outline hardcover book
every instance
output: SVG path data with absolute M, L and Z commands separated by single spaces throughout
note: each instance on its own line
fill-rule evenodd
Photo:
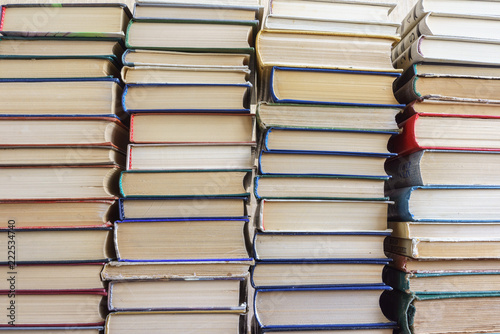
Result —
M 183 332 L 188 331 L 195 332 L 200 330 L 201 325 L 203 328 L 203 332 L 207 334 L 218 334 L 223 332 L 232 333 L 245 333 L 245 328 L 246 318 L 241 311 L 229 313 L 186 312 L 114 312 L 107 315 L 105 333 L 108 334 L 118 334 L 126 331 L 139 332 L 144 331 L 151 334 L 160 334 L 165 333 L 165 327 L 172 331 Z
M 49 326 L 71 327 L 100 325 L 104 324 L 106 311 L 103 302 L 106 292 L 103 291 L 99 292 L 77 291 L 73 292 L 57 291 L 58 290 L 47 292 L 42 291 L 32 292 L 21 291 L 17 290 L 15 294 L 15 300 L 12 294 L 4 293 L 0 294 L 0 300 L 2 304 L 10 306 L 7 309 L 9 313 L 0 323 L 0 326 L 12 328 L 14 326 L 21 328 L 25 326 Z
M 407 294 L 400 291 L 386 291 L 382 294 L 380 303 L 384 313 L 389 319 L 398 322 L 402 333 L 407 334 L 411 333 L 416 334 L 433 332 L 437 333 L 450 332 L 471 333 L 482 332 L 497 332 L 499 328 L 496 316 L 500 299 L 499 293 L 481 293 L 461 295 L 440 294 L 428 295 L 421 295 Z
M 391 234 L 387 231 L 369 232 L 340 232 L 322 233 L 318 232 L 286 233 L 256 233 L 253 241 L 254 251 L 254 256 L 256 260 L 289 261 L 304 262 L 302 261 L 335 260 L 378 261 L 386 259 L 383 250 L 383 239 Z
M 399 154 L 409 154 L 424 149 L 461 150 L 496 151 L 500 151 L 500 145 L 497 141 L 500 125 L 500 119 L 483 119 L 479 117 L 433 116 L 426 116 L 416 114 L 400 124 L 402 132 L 389 140 L 388 147 L 391 152 L 395 152 Z
M 258 289 L 255 294 L 254 309 L 256 319 L 260 327 L 270 329 L 281 329 L 292 328 L 304 330 L 330 326 L 343 328 L 348 327 L 356 328 L 378 326 L 386 326 L 392 323 L 385 317 L 380 308 L 379 301 L 381 293 L 390 287 L 384 286 L 360 287 L 347 286 L 335 288 L 295 288 L 273 289 Z M 346 308 L 346 304 L 351 306 Z
M 245 197 L 249 195 L 248 191 L 248 187 L 251 180 L 251 170 L 235 170 L 225 169 L 223 170 L 209 170 L 205 171 L 195 170 L 187 171 L 183 170 L 161 171 L 126 171 L 121 174 L 120 183 L 120 191 L 123 197 L 201 197 L 212 196 L 217 197 L 238 196 Z
M 169 221 L 159 221 L 115 222 L 115 244 L 118 261 L 141 262 L 175 262 L 184 261 L 188 262 L 197 261 L 240 261 L 249 259 L 245 238 L 245 226 L 248 220 L 238 219 L 217 220 L 210 218 L 205 219 Z
M 73 200 L 37 200 L 35 201 L 23 200 L 16 201 L 8 199 L 0 201 L 0 215 L 7 218 L 0 227 L 6 229 L 13 225 L 18 229 L 40 228 L 71 227 L 96 227 L 108 225 L 108 222 L 116 220 L 118 211 L 117 206 L 114 200 L 83 200 L 79 199 Z M 9 221 L 14 221 L 14 224 L 9 224 Z
M 382 285 L 381 274 L 385 264 L 389 263 L 389 258 L 385 261 L 381 259 L 380 261 L 358 261 L 354 260 L 293 262 L 279 261 L 258 261 L 251 271 L 251 282 L 253 287 L 257 289 L 266 288 L 301 287 L 353 286 L 365 286 Z
M 129 144 L 127 159 L 128 157 L 127 170 L 208 170 L 229 168 L 236 169 L 249 169 L 253 168 L 255 158 L 255 154 L 253 145 L 210 144 Z
M 268 87 L 261 87 L 263 99 L 283 103 L 292 103 L 367 106 L 392 107 L 398 108 L 402 107 L 394 97 L 392 90 L 392 83 L 401 74 L 382 72 L 307 68 L 275 67 L 271 69 L 269 76 Z
M 364 33 L 318 32 L 303 30 L 264 30 L 260 31 L 256 38 L 256 48 L 258 63 L 262 71 L 265 67 L 276 66 L 349 69 L 376 71 L 399 72 L 392 67 L 390 56 L 392 44 L 400 40 L 395 36 L 372 35 Z M 354 38 L 357 43 L 352 43 Z
M 240 21 L 216 20 L 211 21 L 205 20 L 187 20 L 177 19 L 166 20 L 132 19 L 127 29 L 125 42 L 128 49 L 151 49 L 177 51 L 189 51 L 230 52 L 237 52 L 246 53 L 253 52 L 253 38 L 258 24 L 258 20 Z
M 0 256 L 0 263 L 10 265 L 29 263 L 77 263 L 86 262 L 91 263 L 108 261 L 114 258 L 115 256 L 112 244 L 112 227 L 103 227 L 101 228 L 91 228 L 69 229 L 60 228 L 56 229 L 42 229 L 18 230 L 14 229 L 0 230 L 4 237 L 0 240 L 0 245 L 9 250 Z M 15 247 L 12 249 L 12 241 L 15 240 Z
M 263 232 L 324 232 L 347 231 L 380 231 L 386 229 L 387 221 L 387 208 L 392 202 L 385 201 L 327 200 L 300 200 L 262 199 L 259 204 L 255 219 L 258 229 Z
M 124 116 L 121 106 L 121 100 L 122 88 L 119 80 L 115 78 L 97 78 L 93 79 L 6 79 L 0 80 L 0 98 L 3 102 L 0 106 L 0 115 L 25 116 L 95 116 L 120 117 Z
M 420 222 L 405 222 L 389 221 L 386 226 L 394 231 L 390 234 L 394 237 L 405 238 L 415 238 L 419 239 L 434 238 L 438 238 L 458 240 L 490 240 L 492 235 L 497 235 L 500 230 L 500 224 L 495 222 L 440 222 L 436 221 Z
M 255 138 L 254 131 L 255 123 L 254 116 L 250 114 L 237 114 L 187 113 L 183 114 L 173 113 L 152 114 L 147 113 L 131 114 L 130 143 L 153 143 L 157 144 L 161 143 L 208 144 L 244 144 L 255 143 Z
M 389 177 L 365 177 L 353 175 L 344 176 L 304 175 L 260 175 L 255 178 L 254 183 L 254 194 L 257 199 L 312 199 L 363 200 L 385 200 L 383 189 L 384 185 L 384 180 Z
M 53 327 L 49 326 L 37 327 L 27 327 L 0 327 L 0 331 L 4 331 L 6 332 L 10 331 L 17 334 L 55 334 L 59 333 L 64 334 L 68 333 L 75 334 L 102 334 L 104 327 L 102 326 L 92 326 L 64 327 Z
M 125 29 L 131 16 L 130 12 L 125 4 L 7 4 L 0 7 L 2 18 L 0 29 L 0 34 L 7 36 L 66 36 L 91 37 L 125 37 Z M 44 18 L 37 22 L 36 17 Z
M 184 112 L 188 111 L 207 112 L 248 112 L 251 89 L 252 85 L 248 82 L 243 84 L 136 84 L 126 84 L 122 98 L 123 109 L 128 113 L 143 112 Z
M 170 280 L 117 281 L 109 282 L 108 309 L 112 311 L 180 311 L 184 310 L 195 311 L 235 311 L 246 312 L 246 280 L 242 278 L 215 277 L 208 279 L 191 279 L 193 278 Z
M 398 132 L 394 131 L 347 130 L 337 129 L 307 128 L 288 128 L 272 127 L 265 130 L 262 135 L 261 144 L 263 150 L 268 151 L 295 151 L 320 154 L 319 153 L 323 152 L 351 154 L 362 153 L 386 158 L 391 155 L 387 148 L 387 143 L 390 138 Z
M 214 217 L 225 218 L 243 218 L 246 214 L 246 202 L 247 198 L 243 197 L 185 197 L 181 198 L 123 198 L 119 199 L 120 220 L 163 219 L 177 219 Z
M 289 104 L 261 102 L 257 104 L 257 120 L 261 128 L 313 128 L 355 130 L 373 130 L 392 131 L 397 130 L 397 125 L 395 121 L 395 116 L 401 109 L 395 108 L 343 106 L 315 105 L 295 104 Z
M 417 186 L 427 186 L 440 185 L 457 186 L 461 185 L 474 186 L 500 185 L 500 175 L 498 175 L 496 167 L 500 162 L 500 156 L 499 152 L 479 151 L 445 150 L 421 150 L 414 153 L 400 156 L 388 160 L 385 164 L 385 171 L 392 176 L 386 183 L 386 189 L 390 189 Z M 478 173 L 479 169 L 483 172 Z
M 270 152 L 262 151 L 258 158 L 258 166 L 260 174 L 264 175 L 269 174 L 279 175 L 283 174 L 287 175 L 328 175 L 332 176 L 351 175 L 385 177 L 387 176 L 384 170 L 384 163 L 387 157 L 360 153 L 356 154 L 344 153 L 318 153 L 306 152 L 284 151 L 275 150 Z
M 408 273 L 386 266 L 383 272 L 383 282 L 395 289 L 411 294 L 420 295 L 446 294 L 453 295 L 453 294 L 462 295 L 480 293 L 492 293 L 500 291 L 499 278 L 500 272 L 480 272 L 432 273 Z
M 390 197 L 396 204 L 389 206 L 388 217 L 391 220 L 404 221 L 466 221 L 470 222 L 487 221 L 499 221 L 498 217 L 500 213 L 497 204 L 497 199 L 500 195 L 500 189 L 497 187 L 479 186 L 414 186 L 387 191 L 386 195 Z
M 117 280 L 121 281 L 132 280 L 132 281 L 139 280 L 162 279 L 175 280 L 180 278 L 187 279 L 211 279 L 219 277 L 232 278 L 244 278 L 248 276 L 250 266 L 254 264 L 253 259 L 237 261 L 182 261 L 176 262 L 172 261 L 168 262 L 129 262 L 113 261 L 106 263 L 101 274 L 102 280 L 111 281 Z

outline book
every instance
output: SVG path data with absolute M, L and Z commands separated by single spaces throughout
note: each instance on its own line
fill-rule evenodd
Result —
M 173 331 L 198 331 L 201 325 L 205 334 L 217 334 L 222 332 L 239 333 L 244 333 L 245 321 L 245 317 L 239 313 L 214 313 L 192 312 L 114 312 L 107 315 L 105 333 L 112 334 L 122 333 L 125 331 L 133 331 L 135 332 L 146 331 L 151 334 L 157 334 L 164 333 L 166 327 Z
M 484 186 L 489 185 L 500 185 L 500 179 L 496 180 L 496 167 L 500 161 L 500 156 L 497 152 L 481 151 L 445 150 L 426 150 L 424 149 L 408 155 L 404 155 L 387 160 L 385 167 L 385 171 L 392 176 L 386 183 L 386 188 L 390 189 L 417 186 L 442 185 L 447 185 L 451 186 L 456 185 L 480 185 Z M 478 174 L 478 170 L 483 171 Z
M 4 327 L 43 326 L 50 326 L 73 327 L 81 326 L 100 325 L 104 324 L 105 316 L 105 311 L 102 303 L 106 292 L 88 292 L 84 291 L 76 292 L 60 292 L 56 291 L 47 292 L 30 292 L 16 291 L 15 295 L 7 292 L 0 294 L 0 300 L 3 305 L 7 305 L 8 315 L 0 322 L 0 326 Z
M 98 165 L 96 166 L 42 166 L 0 167 L 0 179 L 3 186 L 0 191 L 0 200 L 24 200 L 35 199 L 39 200 L 44 199 L 50 200 L 65 199 L 115 199 L 119 192 L 118 185 L 121 169 L 119 166 L 113 165 L 103 166 Z
M 408 239 L 404 238 L 389 237 L 384 240 L 384 247 L 385 251 L 419 259 L 498 259 L 500 256 L 500 239 L 492 237 L 488 240 L 465 240 L 429 238 L 412 238 Z
M 261 128 L 282 128 L 286 127 L 291 128 L 315 128 L 353 130 L 380 130 L 393 131 L 398 129 L 394 118 L 401 109 L 395 108 L 391 108 L 352 106 L 307 105 L 303 104 L 279 104 L 263 102 L 259 102 L 256 109 L 258 123 Z
M 131 84 L 159 84 L 163 83 L 176 84 L 222 84 L 226 85 L 235 84 L 246 84 L 250 77 L 250 70 L 247 68 L 227 68 L 205 67 L 165 66 L 140 66 L 136 65 L 132 67 L 125 66 L 121 69 L 121 77 L 124 83 Z
M 30 291 L 43 290 L 74 291 L 78 290 L 93 291 L 101 291 L 105 289 L 105 284 L 100 278 L 100 274 L 103 268 L 104 263 L 78 263 L 52 264 L 18 264 L 13 271 L 8 267 L 4 265 L 5 272 L 10 272 L 8 279 L 15 278 L 12 280 L 3 280 L 0 284 L 0 290 L 5 291 L 10 291 L 11 287 L 11 283 L 15 282 L 15 286 L 16 290 Z
M 115 244 L 118 261 L 139 262 L 176 262 L 183 261 L 187 262 L 200 261 L 240 261 L 249 259 L 245 243 L 245 236 L 244 227 L 248 220 L 238 219 L 215 220 L 210 218 L 203 220 L 156 221 L 115 222 Z
M 416 114 L 424 116 L 446 116 L 469 117 L 494 118 L 500 118 L 500 105 L 493 103 L 479 103 L 460 101 L 453 101 L 437 100 L 430 98 L 420 98 L 408 104 L 400 113 L 396 115 L 396 122 L 401 123 L 407 119 Z
M 7 58 L 0 58 L 0 79 L 42 78 L 87 78 L 110 77 L 119 77 L 120 73 L 118 69 L 118 65 L 114 62 L 112 58 L 50 58 L 46 57 L 40 58 L 24 58 L 11 57 Z
M 500 24 L 494 16 L 464 15 L 466 14 L 458 15 L 453 13 L 429 12 L 425 16 L 421 17 L 416 25 L 406 33 L 405 37 L 393 48 L 392 55 L 392 59 L 395 59 L 409 47 L 412 42 L 420 36 L 445 36 L 462 37 L 474 39 L 494 40 L 498 39 L 489 32 L 500 28 Z
M 451 15 L 455 15 L 459 17 L 463 15 L 473 15 L 490 17 L 500 13 L 500 5 L 495 1 L 483 1 L 479 4 L 474 1 L 466 0 L 453 1 L 451 2 L 447 0 L 418 0 L 402 21 L 400 30 L 401 36 L 406 35 L 408 31 L 414 27 L 421 18 L 430 12 L 443 12 Z
M 9 147 L 17 147 L 36 146 L 40 147 L 51 146 L 80 146 L 84 145 L 103 146 L 112 146 L 120 149 L 124 152 L 128 141 L 128 129 L 118 119 L 111 117 L 87 117 L 55 116 L 46 117 L 40 116 L 33 117 L 23 116 L 4 116 L 0 118 L 0 142 L 2 146 Z M 74 148 L 76 154 L 78 154 L 78 148 Z M 85 147 L 80 149 L 84 151 Z
M 249 67 L 251 60 L 251 55 L 242 53 L 237 54 L 233 53 L 188 52 L 148 50 L 140 49 L 127 49 L 123 54 L 122 61 L 125 66 L 172 66 L 189 68 L 190 67 L 217 67 L 224 68 L 231 67 L 243 69 Z
M 119 198 L 120 220 L 138 220 L 147 218 L 152 220 L 154 219 L 177 218 L 199 218 L 208 217 L 241 218 L 246 215 L 246 197 L 196 197 L 192 198 L 187 197 L 183 198 Z
M 124 110 L 129 113 L 140 112 L 146 112 L 173 111 L 181 112 L 190 111 L 219 112 L 223 111 L 230 112 L 248 112 L 250 94 L 252 85 L 248 82 L 244 84 L 127 84 L 123 92 L 122 102 Z
M 108 261 L 114 257 L 114 252 L 112 248 L 112 231 L 111 227 L 102 227 L 104 228 L 56 229 L 38 229 L 22 230 L 10 229 L 0 230 L 4 237 L 0 242 L 4 249 L 10 249 L 0 256 L 0 262 L 8 265 L 10 270 L 18 264 L 29 263 L 66 263 L 87 262 L 91 263 Z M 15 241 L 15 247 L 12 248 L 12 241 Z
M 394 131 L 337 129 L 305 128 L 270 127 L 266 129 L 262 136 L 262 149 L 270 152 L 286 150 L 289 151 L 312 152 L 332 152 L 349 154 L 362 153 L 375 156 L 384 157 L 391 155 L 387 148 L 387 143 L 390 138 L 399 132 Z
M 207 170 L 231 168 L 232 169 L 249 169 L 253 168 L 255 158 L 254 147 L 251 145 L 232 145 L 212 144 L 214 145 L 200 144 L 130 144 L 128 147 L 128 159 L 127 170 Z
M 333 199 L 344 200 L 348 199 L 353 200 L 385 200 L 383 190 L 385 177 L 343 176 L 305 175 L 260 175 L 255 178 L 254 185 L 254 194 L 257 199 Z
M 391 202 L 385 201 L 358 201 L 352 200 L 348 201 L 336 200 L 298 200 L 262 199 L 259 204 L 255 219 L 258 229 L 263 232 L 324 232 L 347 231 L 376 231 L 385 230 L 387 226 L 387 209 Z
M 291 328 L 302 329 L 313 329 L 317 327 L 335 326 L 359 328 L 365 326 L 384 326 L 392 323 L 384 315 L 379 306 L 379 299 L 382 292 L 389 287 L 384 286 L 362 287 L 349 287 L 333 288 L 294 288 L 272 289 L 258 289 L 255 294 L 254 309 L 256 319 L 260 327 L 271 329 Z M 309 302 L 314 299 L 314 303 Z M 346 308 L 346 304 L 351 306 Z
M 458 273 L 408 273 L 386 266 L 383 272 L 383 279 L 386 284 L 396 289 L 407 293 L 419 295 L 446 294 L 450 294 L 485 293 L 499 291 L 500 287 L 498 286 L 499 278 L 499 272 L 480 272 L 470 273 L 466 272 Z
M 388 261 L 354 261 L 320 261 L 298 262 L 283 262 L 261 261 L 256 263 L 251 272 L 251 282 L 253 287 L 257 289 L 266 288 L 301 287 L 352 286 L 365 286 L 382 285 L 381 273 L 384 266 Z
M 122 93 L 122 88 L 119 80 L 115 78 L 97 78 L 93 79 L 6 79 L 0 80 L 0 98 L 3 102 L 0 107 L 0 115 L 9 115 L 24 116 L 28 115 L 39 116 L 55 115 L 60 116 L 103 116 L 120 117 L 124 116 L 120 101 L 120 97 Z
M 291 30 L 308 31 L 321 32 L 344 33 L 378 35 L 388 36 L 386 35 L 398 36 L 397 30 L 398 30 L 400 24 L 395 22 L 369 21 L 361 21 L 357 18 L 354 20 L 347 20 L 344 18 L 335 19 L 323 18 L 308 18 L 274 14 L 267 15 L 263 24 L 263 30 Z
M 399 40 L 395 36 L 372 35 L 364 33 L 318 32 L 303 30 L 274 30 L 261 30 L 256 36 L 256 48 L 258 63 L 261 68 L 273 66 L 324 68 L 334 68 L 393 72 L 397 72 L 392 66 L 390 57 L 392 44 Z M 355 39 L 356 43 L 351 42 Z
M 384 168 L 384 163 L 387 157 L 358 153 L 360 154 L 340 153 L 318 153 L 306 152 L 284 151 L 275 150 L 270 152 L 262 151 L 258 158 L 258 167 L 261 175 L 273 174 L 276 175 L 286 174 L 291 175 L 329 175 L 333 176 L 346 175 L 373 176 L 387 177 Z
M 121 38 L 114 38 L 92 37 L 85 38 L 81 37 L 44 37 L 40 36 L 34 37 L 1 36 L 0 41 L 0 57 L 3 58 L 15 57 L 24 58 L 36 57 L 40 58 L 47 57 L 80 57 L 84 58 L 89 57 L 104 57 L 113 58 L 121 56 L 124 51 L 124 45 Z
M 114 200 L 82 200 L 78 199 L 72 200 L 42 200 L 32 201 L 26 200 L 14 201 L 9 199 L 0 201 L 0 215 L 7 218 L 0 227 L 1 228 L 8 228 L 12 225 L 15 225 L 15 229 L 66 227 L 95 227 L 108 225 L 108 221 L 114 221 L 117 217 L 117 206 Z M 15 224 L 8 224 L 8 221 L 14 221 Z
M 496 199 L 500 194 L 498 187 L 478 186 L 415 186 L 391 190 L 386 193 L 395 203 L 395 205 L 389 206 L 388 219 L 392 220 L 407 221 L 467 221 L 471 222 L 486 221 L 498 221 L 498 214 L 497 210 Z
M 499 299 L 498 293 L 490 294 L 478 293 L 474 295 L 469 294 L 456 296 L 447 294 L 425 295 L 417 295 L 407 294 L 396 290 L 384 292 L 381 297 L 381 306 L 384 313 L 390 320 L 398 321 L 401 333 L 456 332 L 464 333 L 489 332 L 494 332 L 498 331 L 498 325 L 496 321 L 496 315 Z M 435 319 L 440 319 L 440 321 L 435 321 Z M 475 310 L 473 313 L 469 310 Z
M 126 155 L 112 146 L 98 146 L 89 145 L 85 146 L 8 146 L 0 147 L 0 166 L 17 166 L 21 165 L 28 166 L 56 165 L 60 166 L 65 165 L 117 165 L 125 167 L 126 163 Z
M 5 36 L 24 36 L 28 37 L 37 36 L 66 36 L 91 37 L 125 37 L 125 29 L 131 16 L 130 12 L 125 4 L 59 4 L 55 5 L 49 4 L 8 4 L 2 6 L 2 24 L 0 27 L 1 34 Z
M 192 279 L 160 280 L 128 281 L 113 281 L 109 283 L 108 307 L 109 311 L 178 311 L 182 310 L 217 311 L 233 311 L 238 310 L 242 312 L 246 311 L 246 281 L 241 278 L 233 278 L 218 277 L 209 279 Z
M 401 103 L 406 104 L 420 98 L 429 98 L 447 100 L 463 100 L 467 102 L 500 102 L 494 93 L 500 85 L 500 78 L 484 78 L 457 76 L 459 77 L 450 76 L 442 77 L 438 75 L 432 76 L 423 76 L 417 74 L 394 92 L 396 99 Z M 481 86 L 481 90 L 476 88 Z
M 184 261 L 176 262 L 125 262 L 113 261 L 106 263 L 101 273 L 102 279 L 108 281 L 118 280 L 123 281 L 130 280 L 169 279 L 173 280 L 181 278 L 200 279 L 208 279 L 222 276 L 223 275 L 227 278 L 233 278 L 238 277 L 242 278 L 247 277 L 251 265 L 254 263 L 253 260 L 235 261 L 192 261 L 188 262 Z
M 246 53 L 253 52 L 253 39 L 258 22 L 257 20 L 240 21 L 218 20 L 178 20 L 174 19 L 168 20 L 164 20 L 132 19 L 127 29 L 125 43 L 127 48 L 132 49 L 149 49 L 177 51 L 193 51 L 226 52 L 237 52 Z
M 462 260 L 447 259 L 443 260 L 439 259 L 426 260 L 416 259 L 402 255 L 386 252 L 387 255 L 393 259 L 389 264 L 389 265 L 399 270 L 409 273 L 437 273 L 470 272 L 500 272 L 499 261 L 494 259 L 460 259 Z
M 399 154 L 409 154 L 424 149 L 463 150 L 468 151 L 472 150 L 483 151 L 498 151 L 500 148 L 496 141 L 497 128 L 500 124 L 500 119 L 485 119 L 477 117 L 437 116 L 420 115 L 416 114 L 400 124 L 402 131 L 399 135 L 393 137 L 389 140 L 388 147 L 391 152 L 396 152 Z
M 401 54 L 393 62 L 393 67 L 401 69 L 406 69 L 416 63 L 425 62 L 461 64 L 498 66 L 498 62 L 494 56 L 500 49 L 500 45 L 497 41 L 472 39 L 468 38 L 458 38 L 443 36 L 420 36 Z
M 290 103 L 308 103 L 340 105 L 369 106 L 401 107 L 393 96 L 392 83 L 400 74 L 395 73 L 343 70 L 278 67 L 274 66 L 271 71 L 268 86 L 260 89 L 269 90 L 271 102 Z
M 315 232 L 277 233 L 265 232 L 267 233 L 256 233 L 253 242 L 255 260 L 293 261 L 302 262 L 306 260 L 355 260 L 362 261 L 366 260 L 370 261 L 386 260 L 383 249 L 383 242 L 384 238 L 391 234 L 389 231 L 380 231 L 376 232 L 346 232 L 324 233 Z
M 186 113 L 182 114 L 176 113 L 164 113 L 160 114 L 140 113 L 131 115 L 130 136 L 130 142 L 135 143 L 186 143 L 211 144 L 234 143 L 232 144 L 255 143 L 255 138 L 254 134 L 255 121 L 254 116 L 250 114 L 238 114 Z
M 394 9 L 395 5 L 388 2 L 356 1 L 341 0 L 321 1 L 282 0 L 274 0 L 269 2 L 268 10 L 269 14 L 284 15 L 301 18 L 328 19 L 360 20 L 367 21 L 374 20 L 383 22 L 388 20 L 389 13 Z
M 258 20 L 261 7 L 250 5 L 225 5 L 205 4 L 201 3 L 195 4 L 183 4 L 172 2 L 170 3 L 140 2 L 135 4 L 134 9 L 134 19 L 189 19 L 212 20 L 245 21 Z
M 231 196 L 249 196 L 247 190 L 249 185 L 251 170 L 237 170 L 223 169 L 225 170 L 189 171 L 178 170 L 164 171 L 126 171 L 121 174 L 120 183 L 120 191 L 123 197 L 193 197 L 220 196 L 224 197 Z
M 375 327 L 367 326 L 363 326 L 359 328 L 347 328 L 339 326 L 331 326 L 309 329 L 298 330 L 290 328 L 285 328 L 281 330 L 277 330 L 273 329 L 269 330 L 265 329 L 260 329 L 259 333 L 263 334 L 265 333 L 286 334 L 292 332 L 295 334 L 317 334 L 318 332 L 324 334 L 352 334 L 354 329 L 356 334 L 391 334 L 397 326 L 395 325 L 389 325 L 385 326 L 381 326 Z
M 394 231 L 390 234 L 394 237 L 405 238 L 435 238 L 459 240 L 468 240 L 472 239 L 477 240 L 490 240 L 492 235 L 496 235 L 495 231 L 500 230 L 500 224 L 495 222 L 485 222 L 481 223 L 477 222 L 431 222 L 405 222 L 389 221 L 386 226 Z

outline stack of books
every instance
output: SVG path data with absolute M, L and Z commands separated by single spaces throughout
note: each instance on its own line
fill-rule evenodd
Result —
M 37 327 L 42 331 L 58 332 L 52 326 L 81 333 L 98 333 L 102 328 L 107 310 L 102 307 L 106 293 L 105 284 L 99 279 L 104 262 L 114 258 L 111 223 L 117 216 L 118 177 L 125 162 L 125 151 L 128 140 L 128 129 L 120 120 L 124 114 L 120 106 L 121 86 L 118 76 L 125 28 L 130 14 L 123 5 L 8 5 L 1 7 L 0 74 L 0 180 L 0 210 L 2 217 L 1 259 L 3 274 L 0 297 L 4 313 L 0 325 L 6 329 L 24 327 L 30 330 Z
M 131 116 L 126 169 L 121 176 L 120 221 L 115 223 L 115 244 L 118 261 L 106 265 L 102 278 L 110 281 L 108 307 L 111 312 L 107 319 L 106 330 L 108 334 L 130 332 L 164 333 L 166 328 L 173 332 L 237 333 L 246 331 L 247 291 L 249 268 L 253 262 L 248 251 L 248 223 L 247 204 L 255 157 L 255 116 L 250 110 L 255 79 L 253 45 L 261 10 L 257 3 L 246 5 L 201 4 L 196 1 L 181 4 L 166 1 L 161 3 L 136 2 L 133 17 L 127 29 L 126 43 L 127 49 L 123 57 L 122 79 L 126 84 L 123 95 L 123 107 Z
M 254 304 L 254 329 L 259 333 L 299 331 L 306 334 L 314 331 L 355 330 L 378 333 L 391 333 L 395 324 L 384 316 L 379 306 L 379 299 L 383 291 L 390 288 L 382 282 L 382 269 L 389 261 L 383 252 L 383 240 L 389 233 L 386 220 L 389 203 L 384 194 L 384 182 L 388 177 L 384 169 L 384 161 L 393 155 L 387 149 L 388 140 L 397 130 L 395 116 L 402 107 L 393 96 L 392 83 L 401 74 L 392 67 L 390 55 L 392 45 L 400 39 L 396 35 L 396 25 L 387 21 L 392 5 L 359 1 L 292 1 L 278 0 L 271 2 L 263 29 L 257 36 L 257 51 L 260 76 L 259 99 L 257 114 L 260 133 L 259 174 L 255 179 L 255 195 L 259 202 L 256 215 L 258 222 L 254 242 L 255 265 L 252 271 L 251 282 L 256 289 Z
M 499 269 L 500 249 L 498 200 L 500 193 L 498 166 L 500 146 L 498 127 L 500 123 L 500 100 L 496 93 L 500 84 L 500 61 L 489 50 L 500 48 L 500 40 L 490 32 L 500 27 L 498 4 L 488 1 L 463 1 L 460 6 L 443 6 L 443 3 L 420 0 L 402 24 L 403 39 L 393 51 L 394 63 L 405 71 L 394 87 L 397 100 L 408 105 L 397 117 L 402 133 L 391 139 L 390 148 L 401 155 L 387 162 L 386 171 L 394 177 L 387 183 L 387 194 L 397 203 L 390 209 L 389 216 L 393 235 L 386 240 L 385 248 L 394 260 L 384 273 L 384 281 L 396 289 L 383 295 L 383 308 L 388 317 L 398 321 L 403 333 L 499 332 L 500 324 L 496 315 L 500 308 Z

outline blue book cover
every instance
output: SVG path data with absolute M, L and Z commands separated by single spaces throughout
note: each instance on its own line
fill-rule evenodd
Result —
M 251 82 L 245 84 L 140 84 L 127 84 L 122 95 L 122 105 L 124 110 L 129 113 L 150 112 L 215 112 L 250 113 L 250 109 Z M 224 94 L 239 94 L 242 93 L 241 106 L 235 107 L 220 102 L 225 102 Z M 161 102 L 157 101 L 155 105 L 150 107 L 140 107 L 141 103 L 152 99 L 162 99 Z M 182 89 L 186 100 L 176 101 L 176 95 L 175 91 L 178 87 Z M 198 101 L 201 99 L 205 102 L 198 107 L 191 105 L 191 101 Z M 130 95 L 133 90 L 140 90 L 133 96 Z M 157 90 L 161 90 L 162 92 L 159 96 Z M 207 96 L 205 98 L 201 97 L 203 93 Z M 219 94 L 216 94 L 215 88 Z M 148 96 L 148 91 L 151 96 Z
M 392 99 L 391 103 L 386 103 L 358 102 L 346 102 L 338 101 L 336 97 L 328 97 L 327 99 L 320 101 L 304 99 L 292 97 L 292 93 L 289 97 L 279 97 L 280 94 L 279 89 L 283 89 L 282 87 L 278 87 L 275 83 L 277 72 L 312 72 L 330 74 L 345 74 L 373 76 L 382 76 L 395 79 L 401 76 L 399 73 L 370 71 L 342 70 L 336 69 L 312 68 L 284 67 L 273 66 L 271 70 L 269 81 L 269 88 L 272 102 L 279 103 L 317 104 L 335 105 L 354 106 L 392 107 L 398 108 L 402 108 L 406 105 L 397 102 L 391 94 Z M 301 88 L 306 92 L 308 89 L 312 89 L 317 86 L 307 87 L 308 82 L 305 82 Z M 360 100 L 366 93 L 361 90 L 356 93 L 360 95 Z M 392 80 L 388 88 L 392 93 Z

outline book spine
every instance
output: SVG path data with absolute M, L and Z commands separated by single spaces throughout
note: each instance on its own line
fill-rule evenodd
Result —
M 388 206 L 388 219 L 396 221 L 415 221 L 415 220 L 409 209 L 409 199 L 414 188 L 410 187 L 392 190 L 386 194 L 389 195 L 390 199 L 396 203 Z
M 415 125 L 419 116 L 418 114 L 413 116 L 404 122 L 399 125 L 403 130 L 397 135 L 393 136 L 389 139 L 388 147 L 389 151 L 400 154 L 411 153 L 415 152 L 423 148 L 419 146 L 419 145 L 415 136 Z
M 419 241 L 412 239 L 399 238 L 388 236 L 390 237 L 385 238 L 384 243 L 384 250 L 387 252 L 394 253 L 414 258 L 418 258 L 418 251 L 417 246 Z
M 406 16 L 402 21 L 400 26 L 399 31 L 401 37 L 404 38 L 409 31 L 414 27 L 422 16 L 426 14 L 425 9 L 424 11 L 423 1 L 425 0 L 419 0 L 409 12 Z
M 392 50 L 392 60 L 396 59 L 416 40 L 422 35 L 433 35 L 427 23 L 427 19 L 430 14 L 427 14 L 419 20 L 417 24 L 410 30 Z
M 390 286 L 395 289 L 408 293 L 410 292 L 410 275 L 396 269 L 390 267 L 386 265 L 383 269 L 382 275 L 382 279 L 384 283 Z
M 397 59 L 393 61 L 393 67 L 401 69 L 407 69 L 412 65 L 416 63 L 424 61 L 424 55 L 420 51 L 420 45 L 422 42 L 424 36 L 421 36 L 406 49 Z
M 422 100 L 418 99 L 420 100 L 415 100 L 411 102 L 402 110 L 396 115 L 396 121 L 398 124 L 402 123 L 414 115 L 418 113 L 414 105 L 418 103 Z
M 389 320 L 396 321 L 400 327 L 398 333 L 401 334 L 411 334 L 410 324 L 412 324 L 416 309 L 412 302 L 415 296 L 396 290 L 387 290 L 382 293 L 380 300 L 380 305 L 383 313 Z
M 0 31 L 3 31 L 3 28 L 5 19 L 5 15 L 6 7 L 2 6 L 0 6 Z
M 398 102 L 405 104 L 409 103 L 420 98 L 422 96 L 417 92 L 416 88 L 416 84 L 419 77 L 415 76 L 407 82 L 394 92 L 394 95 Z
M 424 153 L 424 151 L 419 151 L 411 154 L 387 160 L 384 167 L 387 174 L 393 176 L 386 183 L 386 189 L 392 189 L 415 186 L 423 185 L 420 163 Z

